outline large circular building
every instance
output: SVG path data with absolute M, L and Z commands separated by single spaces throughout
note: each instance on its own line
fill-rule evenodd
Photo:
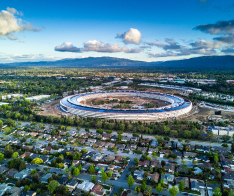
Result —
M 158 121 L 177 117 L 185 114 L 189 112 L 192 108 L 192 104 L 190 101 L 177 96 L 166 94 L 154 92 L 125 91 L 108 91 L 106 92 L 88 93 L 86 94 L 74 95 L 63 98 L 60 102 L 60 107 L 64 112 L 68 112 L 72 114 L 77 115 L 81 117 L 95 117 L 104 119 L 108 119 L 129 120 Z M 88 105 L 84 102 L 89 99 L 100 98 L 103 97 L 120 97 L 147 98 L 159 100 L 169 103 L 166 106 L 149 108 L 140 108 L 134 109 L 132 108 L 128 109 L 98 106 Z

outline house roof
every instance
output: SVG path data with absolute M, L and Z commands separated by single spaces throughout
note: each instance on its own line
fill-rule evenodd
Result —
M 101 185 L 97 184 L 92 188 L 92 191 L 90 191 L 98 195 L 103 195 L 104 193 L 102 190 L 103 187 Z

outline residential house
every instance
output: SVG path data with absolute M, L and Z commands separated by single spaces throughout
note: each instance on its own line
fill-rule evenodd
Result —
M 158 168 L 162 168 L 162 167 L 158 160 L 155 160 L 151 161 L 151 163 L 150 167 L 152 168 L 157 167 Z
M 209 147 L 205 146 L 204 147 L 202 146 L 196 146 L 196 150 L 202 152 L 204 152 L 205 153 L 210 151 Z
M 0 166 L 0 174 L 2 174 L 8 171 L 9 169 L 9 168 L 4 166 Z
M 103 172 L 105 172 L 108 167 L 108 165 L 106 164 L 97 164 L 95 168 L 98 169 L 98 173 L 101 174 Z
M 122 151 L 125 149 L 125 145 L 123 144 L 116 144 L 116 148 Z
M 116 145 L 114 143 L 108 142 L 104 144 L 106 145 L 103 147 L 108 148 L 112 148 Z
M 97 153 L 92 156 L 92 160 L 97 162 L 98 161 L 101 159 L 102 159 L 103 155 L 101 153 Z
M 95 185 L 94 186 L 91 191 L 91 194 L 98 196 L 100 196 L 104 195 L 104 191 L 102 190 L 103 188 L 101 185 L 97 184 Z
M 51 173 L 48 173 L 40 178 L 40 182 L 46 184 L 48 183 L 48 179 L 53 176 L 52 175 Z
M 205 184 L 203 182 L 199 182 L 196 180 L 192 180 L 191 178 L 191 190 L 200 192 L 200 189 L 205 189 Z
M 142 161 L 141 160 L 138 164 L 138 166 L 148 167 L 150 165 L 150 161 L 146 160 Z
M 123 161 L 123 160 L 122 156 L 116 156 L 114 162 L 117 163 L 122 163 Z
M 76 187 L 77 187 L 78 183 L 75 179 L 71 179 L 67 182 L 66 186 L 68 187 L 68 191 L 72 192 Z
M 130 150 L 131 151 L 137 149 L 137 145 L 133 144 L 130 144 L 126 146 L 125 149 L 126 150 Z
M 34 154 L 30 152 L 26 152 L 24 153 L 21 155 L 20 154 L 20 158 L 22 158 L 22 159 L 26 157 L 27 156 L 32 156 Z
M 36 132 L 31 132 L 31 136 L 37 137 L 36 136 L 39 134 Z
M 102 136 L 102 140 L 108 140 L 112 138 L 112 135 L 110 134 L 105 134 Z M 112 141 L 113 141 L 113 140 L 112 139 Z
M 121 141 L 124 142 L 128 142 L 129 140 L 130 139 L 126 136 L 122 136 L 122 137 Z
M 88 181 L 84 181 L 80 184 L 78 184 L 77 189 L 78 189 L 82 190 L 86 192 L 90 192 L 93 188 L 95 185 L 94 183 Z
M 184 152 L 183 154 L 184 158 L 192 158 L 196 157 L 197 153 L 191 152 Z
M 44 155 L 39 158 L 43 160 L 43 163 L 47 163 L 49 160 L 49 156 L 48 155 Z
M 202 156 L 195 157 L 196 162 L 197 161 L 210 162 L 210 160 L 207 156 L 203 155 L 205 156 L 200 155 Z
M 178 156 L 176 157 L 181 157 L 182 155 L 183 154 L 179 151 L 175 149 L 172 150 L 172 154 L 174 154 Z
M 7 186 L 9 185 L 5 183 L 1 184 L 0 185 L 0 194 L 1 196 L 5 194 L 5 193 L 13 187 L 9 186 Z
M 140 181 L 141 181 L 145 178 L 143 176 L 144 174 L 144 170 L 138 171 L 140 170 L 135 170 L 134 173 L 133 177 Z
M 172 183 L 174 182 L 174 177 L 175 179 L 174 175 L 170 174 L 165 173 L 167 174 L 162 174 L 161 177 L 161 179 L 163 179 L 165 184 Z
M 7 171 L 6 174 L 7 176 L 14 177 L 15 174 L 18 173 L 18 170 L 14 169 L 11 169 Z
M 175 170 L 175 164 L 171 163 L 169 163 L 169 164 L 165 166 L 165 170 L 169 172 L 174 174 Z
M 59 184 L 64 185 L 66 184 L 69 179 L 67 178 L 69 177 L 63 176 L 61 179 L 57 180 L 59 183 Z
M 149 173 L 147 178 L 150 180 L 152 180 L 156 182 L 157 184 L 159 180 L 159 175 L 160 177 L 159 173 L 155 172 L 156 173 L 150 174 Z
M 25 169 L 19 172 L 14 174 L 14 178 L 19 179 L 17 180 L 21 180 L 28 176 L 30 174 L 31 170 Z
M 145 147 L 138 147 L 137 150 L 139 150 L 143 153 L 146 153 L 147 152 L 147 148 Z
M 189 181 L 188 177 L 177 177 L 175 178 L 176 184 L 178 184 L 182 181 L 184 181 L 184 188 L 189 188 Z
M 104 157 L 104 159 L 106 162 L 110 162 L 114 160 L 115 158 L 115 156 L 110 154 L 111 155 L 106 155 L 106 157 Z
M 18 196 L 22 195 L 23 192 L 21 188 L 17 187 L 14 187 L 11 189 L 7 191 L 12 195 L 10 196 Z
M 196 175 L 203 172 L 203 170 L 197 167 L 193 168 L 195 169 L 194 174 L 196 174 Z
M 189 171 L 187 167 L 182 165 L 178 165 L 177 168 L 177 173 L 184 174 L 188 174 L 189 172 Z
M 87 172 L 89 168 L 91 165 L 91 163 L 86 163 L 82 166 L 82 170 L 85 172 Z
M 105 142 L 101 141 L 98 141 L 94 144 L 97 145 L 99 147 L 104 147 L 105 146 Z
M 152 140 L 151 144 L 150 144 L 152 148 L 156 148 L 158 146 L 158 142 L 156 140 Z
M 78 139 L 78 143 L 83 144 L 86 142 L 86 139 Z

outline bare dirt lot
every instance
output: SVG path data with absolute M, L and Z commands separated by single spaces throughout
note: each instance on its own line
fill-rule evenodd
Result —
M 118 104 L 122 101 L 127 102 L 127 101 L 132 102 L 128 105 L 132 106 L 136 106 L 135 105 L 139 106 L 143 106 L 144 107 L 148 105 L 146 104 L 151 104 L 155 107 L 160 107 L 165 106 L 171 104 L 168 102 L 166 102 L 159 100 L 149 98 L 133 97 L 129 97 L 113 96 L 115 97 L 98 98 L 88 99 L 84 101 L 80 102 L 83 104 L 88 105 L 94 105 L 95 103 L 99 103 L 102 101 L 106 102 L 112 100 L 118 100 L 118 101 L 111 103 L 109 103 L 99 104 L 95 106 L 100 106 L 111 107 Z
M 212 109 L 206 108 L 198 107 L 198 113 L 192 115 L 186 118 L 185 119 L 185 120 L 192 121 L 204 121 L 208 119 L 210 117 L 215 115 L 215 111 L 217 111 Z M 225 119 L 228 119 L 233 120 L 234 118 L 234 113 L 230 112 L 222 111 L 221 117 Z
M 39 109 L 38 114 L 40 115 L 47 116 L 51 115 L 56 117 L 57 116 L 61 116 L 62 112 L 59 110 L 58 105 L 60 100 L 56 100 L 48 103 L 46 103 L 36 108 Z

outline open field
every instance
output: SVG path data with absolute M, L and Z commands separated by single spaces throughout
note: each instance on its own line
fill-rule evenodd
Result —
M 128 105 L 132 106 L 137 105 L 137 106 L 141 106 L 145 107 L 148 104 L 153 104 L 155 108 L 156 107 L 160 107 L 165 106 L 170 104 L 170 103 L 159 100 L 147 98 L 135 97 L 129 97 L 113 96 L 115 97 L 97 98 L 88 99 L 80 103 L 88 105 L 93 105 L 98 102 L 103 101 L 108 101 L 114 99 L 115 99 L 119 100 L 113 103 L 109 103 L 99 104 L 96 106 L 100 105 L 104 105 L 111 108 L 113 106 L 118 104 L 122 101 L 126 102 L 127 101 L 132 102 Z

